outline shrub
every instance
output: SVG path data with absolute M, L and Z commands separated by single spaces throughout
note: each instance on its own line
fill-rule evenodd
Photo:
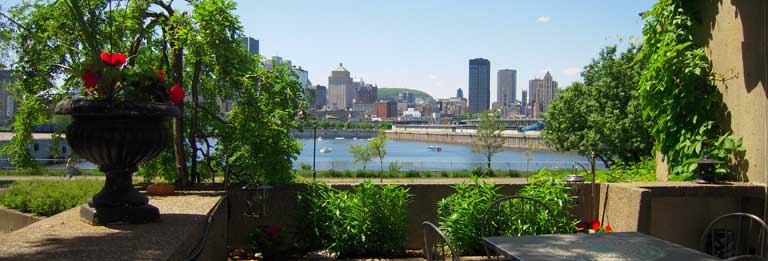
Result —
M 597 182 L 608 182 L 612 183 L 617 182 L 639 182 L 656 181 L 655 168 L 655 163 L 653 158 L 644 158 L 642 161 L 634 163 L 626 163 L 620 162 L 613 165 L 608 170 L 599 172 L 597 173 L 595 178 Z
M 409 170 L 405 172 L 405 176 L 408 178 L 419 178 L 420 176 L 420 172 L 416 170 Z
M 491 203 L 501 195 L 497 192 L 498 188 L 495 184 L 489 183 L 481 182 L 477 176 L 472 176 L 473 184 L 469 184 L 463 183 L 454 185 L 455 193 L 446 198 L 442 199 L 438 204 L 438 217 L 441 228 L 452 242 L 459 253 L 466 254 L 482 254 L 481 229 L 484 212 Z
M 301 209 L 298 223 L 304 226 L 298 231 L 304 231 L 305 235 L 299 236 L 309 248 L 325 248 L 339 254 L 339 258 L 360 257 L 379 257 L 392 255 L 403 250 L 406 238 L 407 213 L 405 209 L 408 199 L 407 189 L 393 185 L 379 186 L 367 181 L 355 187 L 350 191 L 337 190 L 326 184 L 309 184 L 307 192 L 298 194 L 298 203 Z
M 329 169 L 327 172 L 327 176 L 330 177 L 340 177 L 341 175 L 342 174 L 337 171 L 333 169 Z
M 570 189 L 561 178 L 556 178 L 551 175 L 547 174 L 547 170 L 542 170 L 539 174 L 531 176 L 528 180 L 529 184 L 520 191 L 518 195 L 538 199 L 547 205 L 552 212 L 548 216 L 539 208 L 539 212 L 529 217 L 525 217 L 527 221 L 531 221 L 535 220 L 534 224 L 540 224 L 536 230 L 528 230 L 517 228 L 524 234 L 539 234 L 554 233 L 556 227 L 559 233 L 575 233 L 577 220 L 569 212 L 572 207 L 572 199 L 570 195 Z M 550 223 L 554 218 L 554 224 Z
M 17 181 L 10 186 L 0 198 L 0 204 L 10 208 L 25 212 L 43 216 L 51 216 L 84 203 L 92 196 L 96 194 L 103 186 L 104 181 L 96 180 L 80 180 L 44 181 L 36 180 L 34 181 Z

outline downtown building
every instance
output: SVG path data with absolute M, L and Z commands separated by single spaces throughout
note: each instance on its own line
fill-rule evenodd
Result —
M 353 86 L 357 95 L 354 99 L 354 104 L 372 104 L 378 100 L 378 87 L 373 84 L 369 84 L 365 83 L 361 78 L 359 81 L 353 81 Z
M 516 108 L 515 115 L 519 112 L 519 105 L 515 106 L 517 103 L 516 90 L 517 92 L 517 74 L 516 70 L 508 69 L 504 69 L 497 72 L 497 99 L 496 103 L 497 107 L 502 113 L 502 115 L 506 115 L 513 110 L 512 106 Z
M 558 93 L 558 83 L 554 81 L 550 73 L 548 71 L 542 79 L 533 79 L 529 81 L 529 95 L 531 110 L 531 116 L 535 118 L 539 117 L 541 112 L 546 112 L 548 105 L 554 100 Z
M 0 126 L 8 126 L 14 122 L 14 115 L 19 104 L 14 97 L 13 93 L 9 89 L 9 85 L 13 83 L 15 79 L 12 74 L 13 71 L 9 70 L 0 70 Z
M 397 102 L 391 101 L 382 101 L 374 103 L 374 114 L 379 117 L 385 120 L 397 118 L 398 114 L 397 106 Z
M 338 67 L 332 71 L 328 79 L 327 100 L 326 98 L 327 106 L 332 110 L 347 110 L 352 108 L 354 98 L 356 97 L 356 92 L 354 88 L 353 81 L 348 70 L 344 68 L 341 62 Z
M 468 98 L 469 98 L 468 111 L 470 113 L 478 113 L 489 110 L 490 102 L 490 64 L 489 60 L 481 58 L 478 58 L 469 60 L 469 76 L 468 74 L 469 82 L 468 87 L 469 91 Z
M 448 117 L 460 116 L 466 114 L 468 111 L 467 99 L 462 97 L 453 97 L 445 99 L 437 99 L 437 106 L 441 116 Z
M 313 107 L 317 109 L 321 109 L 325 107 L 327 104 L 327 87 L 325 86 L 319 85 L 315 85 L 309 88 L 315 89 L 314 90 L 314 96 L 315 94 L 314 100 Z

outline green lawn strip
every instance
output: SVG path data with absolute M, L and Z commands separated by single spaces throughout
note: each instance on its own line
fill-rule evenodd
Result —
M 16 209 L 22 212 L 43 216 L 51 216 L 84 203 L 92 196 L 98 192 L 103 186 L 104 181 L 100 180 L 32 180 L 28 181 L 17 181 L 10 185 L 0 197 L 0 204 L 8 208 Z

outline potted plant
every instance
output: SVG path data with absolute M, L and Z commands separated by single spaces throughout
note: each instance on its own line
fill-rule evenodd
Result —
M 179 116 L 180 112 L 176 105 L 184 99 L 185 91 L 181 85 L 168 82 L 164 71 L 157 67 L 131 61 L 132 57 L 119 52 L 121 45 L 100 40 L 96 29 L 90 27 L 79 1 L 66 1 L 81 31 L 74 34 L 82 37 L 81 55 L 72 57 L 74 61 L 66 68 L 70 76 L 67 81 L 81 81 L 80 96 L 64 100 L 55 105 L 54 113 L 71 115 L 72 121 L 65 131 L 68 144 L 81 157 L 97 165 L 106 177 L 104 188 L 91 198 L 81 209 L 81 216 L 91 224 L 126 223 L 147 223 L 159 220 L 159 209 L 149 204 L 148 198 L 133 187 L 132 176 L 138 165 L 158 156 L 170 142 L 171 134 L 168 125 L 169 119 Z

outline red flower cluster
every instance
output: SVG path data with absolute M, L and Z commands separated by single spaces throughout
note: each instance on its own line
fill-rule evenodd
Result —
M 114 54 L 107 52 L 102 52 L 101 55 L 101 60 L 107 63 L 117 67 L 121 66 L 126 63 L 126 57 L 124 54 L 118 53 L 114 53 Z
M 600 224 L 599 220 L 596 219 L 592 221 L 591 228 L 593 231 L 597 231 L 601 228 L 601 224 Z M 612 230 L 612 226 L 611 228 L 610 224 L 607 224 L 604 229 L 605 229 L 606 232 L 611 232 Z
M 268 227 L 267 228 L 266 230 L 259 233 L 259 237 L 264 238 L 268 236 L 273 236 L 280 232 L 280 228 L 277 225 L 273 224 Z
M 185 90 L 178 84 L 174 84 L 172 88 L 170 89 L 169 94 L 169 99 L 172 103 L 176 104 L 180 103 L 183 99 L 185 95 Z
M 96 86 L 98 83 L 98 78 L 94 73 L 89 70 L 86 70 L 82 77 L 82 79 L 87 90 L 88 89 L 89 89 Z

